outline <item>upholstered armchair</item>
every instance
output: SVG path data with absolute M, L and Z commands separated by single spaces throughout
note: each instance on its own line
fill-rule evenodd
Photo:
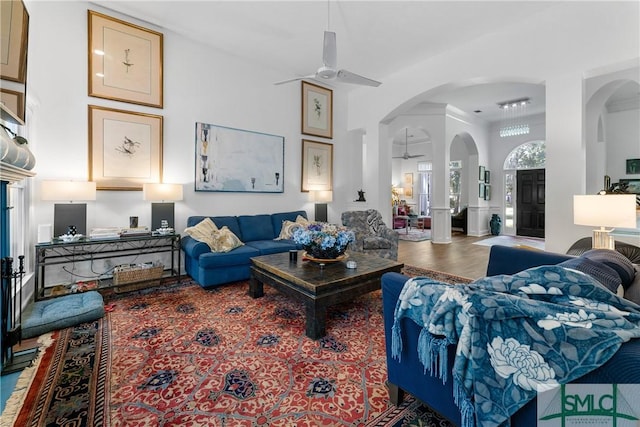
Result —
M 354 232 L 356 238 L 354 243 L 350 244 L 349 250 L 361 252 L 395 260 L 397 259 L 398 245 L 398 234 L 394 231 L 386 226 L 382 219 L 381 214 L 376 210 L 370 209 L 365 211 L 351 211 L 343 212 L 341 216 L 342 224 Z
M 405 205 L 397 205 L 397 214 L 393 216 L 393 225 L 392 225 L 394 229 L 407 227 L 407 223 L 406 216 L 408 216 L 410 212 L 409 206 Z
M 462 228 L 464 234 L 467 234 L 467 212 L 468 210 L 465 206 L 458 214 L 454 215 L 452 215 L 451 220 L 451 224 L 452 228 Z

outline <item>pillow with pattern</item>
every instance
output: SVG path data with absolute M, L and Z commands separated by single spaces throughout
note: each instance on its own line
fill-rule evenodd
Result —
M 207 217 L 203 220 L 194 226 L 188 227 L 183 232 L 196 240 L 205 243 L 213 250 L 216 244 L 215 241 L 215 233 L 217 233 L 219 229 L 211 219 Z
M 245 245 L 226 225 L 221 228 L 215 234 L 214 243 L 214 247 L 212 247 L 212 251 L 222 253 L 228 252 L 236 248 Z
M 309 221 L 301 215 L 298 215 L 295 222 L 288 220 L 283 221 L 282 229 L 278 237 L 273 240 L 281 240 L 290 239 L 293 237 L 293 233 L 299 228 L 303 227 L 309 224 Z

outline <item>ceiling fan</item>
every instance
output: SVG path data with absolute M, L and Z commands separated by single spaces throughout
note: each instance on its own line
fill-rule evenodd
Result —
M 425 155 L 421 154 L 415 155 L 410 155 L 408 151 L 408 128 L 406 128 L 405 131 L 405 151 L 403 155 L 401 156 L 395 156 L 392 158 L 400 158 L 406 160 L 412 158 L 422 157 Z
M 334 80 L 339 82 L 362 85 L 377 87 L 381 84 L 381 82 L 356 74 L 344 69 L 337 69 L 337 58 L 336 33 L 332 31 L 324 31 L 323 54 L 323 65 L 313 74 L 286 80 L 274 83 L 277 85 L 309 78 L 314 78 L 318 80 Z

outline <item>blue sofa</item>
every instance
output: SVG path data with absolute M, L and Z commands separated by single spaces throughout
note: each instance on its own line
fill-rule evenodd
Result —
M 203 287 L 209 287 L 236 281 L 250 279 L 250 258 L 256 256 L 284 252 L 294 249 L 301 249 L 291 240 L 274 240 L 279 236 L 284 220 L 295 221 L 298 216 L 307 217 L 307 212 L 301 210 L 273 214 L 208 217 L 220 228 L 226 226 L 245 244 L 226 253 L 214 253 L 207 244 L 196 240 L 189 236 L 184 236 L 181 240 L 181 245 L 185 255 L 185 269 L 188 275 Z M 194 226 L 207 217 L 203 216 L 190 216 L 187 222 L 188 227 Z
M 408 277 L 397 273 L 386 273 L 382 278 L 382 290 L 387 359 L 389 393 L 391 402 L 397 406 L 401 403 L 405 391 L 411 394 L 458 426 L 462 423 L 460 410 L 453 400 L 454 393 L 452 377 L 444 384 L 438 376 L 431 376 L 428 371 L 424 373 L 424 367 L 418 358 L 417 345 L 421 327 L 405 317 L 401 321 L 403 344 L 401 362 L 392 357 L 391 340 L 396 304 L 401 291 Z M 602 366 L 573 382 L 585 384 L 601 383 L 608 384 L 640 384 L 640 366 L 637 362 L 640 358 L 640 338 L 623 344 L 613 357 Z M 557 264 L 572 258 L 567 255 L 502 246 L 492 246 L 486 275 L 511 274 L 536 266 Z M 537 426 L 537 408 L 535 398 L 519 410 L 511 418 L 511 426 Z M 447 349 L 448 367 L 454 366 L 455 347 L 451 345 Z

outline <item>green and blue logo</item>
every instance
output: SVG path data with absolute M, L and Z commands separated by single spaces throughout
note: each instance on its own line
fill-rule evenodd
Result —
M 629 427 L 638 425 L 638 396 L 640 396 L 640 385 L 636 384 L 567 384 L 538 395 L 538 418 L 540 427 L 593 426 Z M 634 409 L 629 403 L 634 401 Z

